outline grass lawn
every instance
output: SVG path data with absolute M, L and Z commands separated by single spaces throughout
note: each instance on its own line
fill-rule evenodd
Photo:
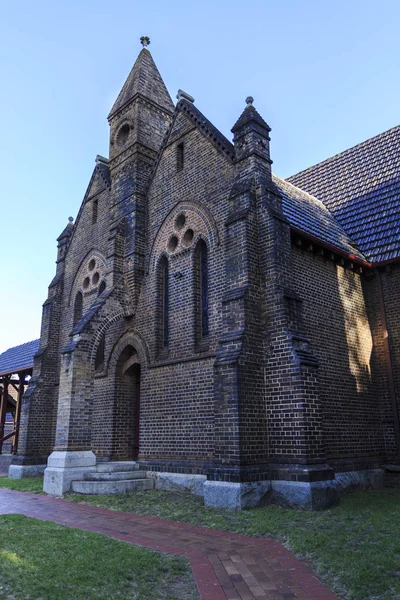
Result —
M 202 500 L 186 493 L 151 491 L 115 496 L 83 496 L 70 494 L 66 497 L 72 502 L 85 502 L 95 506 L 140 514 L 144 514 L 257 536 L 271 536 L 281 541 L 312 568 L 329 587 L 345 600 L 400 600 L 400 490 L 387 489 L 379 491 L 355 493 L 344 495 L 339 506 L 326 511 L 312 512 L 289 510 L 270 505 L 262 508 L 246 511 L 217 510 L 204 507 Z
M 199 598 L 188 562 L 182 558 L 173 557 L 111 539 L 107 537 L 17 515 L 0 515 L 0 599 L 5 600 L 97 600 L 105 599 L 146 600 L 153 598 L 160 600 L 194 600 Z
M 87 496 L 68 494 L 65 498 L 73 502 L 84 502 L 98 507 L 153 516 L 251 535 L 272 537 L 281 541 L 312 568 L 329 587 L 345 600 L 400 600 L 400 489 L 386 489 L 378 491 L 356 493 L 344 495 L 339 506 L 322 512 L 311 512 L 283 509 L 272 505 L 248 511 L 230 511 L 205 508 L 201 499 L 186 493 L 151 491 L 112 496 Z M 7 487 L 20 490 L 21 480 L 16 484 L 8 480 Z M 31 485 L 41 491 L 41 483 L 31 481 Z M 2 478 L 0 478 L 0 487 L 4 487 Z
M 25 492 L 40 493 L 43 491 L 43 477 L 39 477 L 18 479 L 10 479 L 6 476 L 2 476 L 0 479 L 0 488 L 7 489 L 23 491 Z

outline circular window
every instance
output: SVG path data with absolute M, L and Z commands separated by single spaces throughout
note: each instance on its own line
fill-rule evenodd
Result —
M 100 277 L 99 273 L 97 272 L 95 272 L 92 278 L 92 281 L 93 285 L 97 285 L 99 281 Z
M 194 233 L 192 229 L 187 229 L 183 237 L 183 243 L 185 246 L 189 246 L 192 242 L 194 237 Z
M 178 215 L 175 220 L 175 225 L 176 229 L 181 230 L 184 226 L 186 222 L 186 218 L 184 214 L 182 213 Z
M 130 132 L 130 127 L 128 123 L 125 123 L 120 129 L 118 133 L 117 140 L 119 144 L 125 144 L 129 136 Z
M 96 264 L 95 260 L 93 259 L 91 259 L 88 266 L 90 272 L 91 271 L 94 269 L 94 268 Z
M 177 236 L 173 235 L 169 240 L 168 245 L 168 249 L 171 253 L 172 252 L 177 248 L 178 244 L 178 240 Z
M 88 278 L 87 276 L 84 280 L 83 285 L 83 287 L 85 290 L 88 289 L 90 282 L 89 276 Z

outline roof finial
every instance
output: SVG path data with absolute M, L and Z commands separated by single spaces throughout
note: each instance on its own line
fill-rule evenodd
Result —
M 143 46 L 143 47 L 147 47 L 150 43 L 150 38 L 147 36 L 142 36 L 140 39 L 140 41 Z
M 250 96 L 248 96 L 245 101 L 247 105 L 252 105 L 254 101 L 254 98 Z
M 68 219 L 69 223 L 73 223 L 74 220 L 72 216 L 71 215 Z

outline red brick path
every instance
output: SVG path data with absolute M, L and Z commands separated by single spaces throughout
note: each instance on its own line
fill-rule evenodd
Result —
M 190 562 L 200 595 L 203 600 L 297 600 L 337 600 L 336 596 L 331 592 L 291 553 L 276 541 L 208 529 L 197 526 L 169 521 L 158 518 L 117 512 L 39 495 L 8 490 L 0 490 L 0 514 L 21 514 L 38 519 L 51 521 L 68 526 L 99 533 L 130 543 L 175 555 L 186 557 Z

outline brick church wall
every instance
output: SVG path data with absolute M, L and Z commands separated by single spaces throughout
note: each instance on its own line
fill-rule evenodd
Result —
M 74 233 L 68 249 L 68 255 L 65 264 L 63 310 L 63 318 L 61 326 L 60 345 L 60 352 L 67 343 L 73 326 L 74 305 L 76 294 L 80 288 L 83 292 L 83 315 L 98 295 L 98 288 L 104 277 L 101 269 L 99 281 L 96 285 L 92 283 L 93 275 L 98 272 L 97 263 L 92 271 L 89 271 L 88 264 L 92 251 L 95 250 L 105 256 L 107 255 L 107 243 L 109 235 L 109 206 L 110 198 L 109 191 L 100 175 L 96 174 L 88 196 L 75 225 Z M 92 223 L 93 203 L 97 199 L 97 223 Z M 89 287 L 86 292 L 82 286 L 86 277 L 90 279 Z
M 391 360 L 396 397 L 397 409 L 400 418 L 399 406 L 400 400 L 400 297 L 400 266 L 394 265 L 390 268 L 381 272 L 382 291 L 385 308 L 386 322 L 388 331 Z M 394 457 L 396 453 L 394 440 L 393 421 L 393 409 L 389 400 L 387 403 L 388 408 L 385 423 L 387 432 L 385 438 L 392 438 L 391 451 L 390 455 Z
M 173 129 L 172 138 L 176 140 L 164 150 L 148 195 L 148 273 L 144 279 L 133 327 L 149 346 L 150 368 L 142 371 L 141 398 L 141 458 L 152 463 L 162 459 L 167 463 L 175 461 L 177 470 L 190 463 L 193 468 L 212 457 L 214 449 L 214 414 L 213 365 L 218 339 L 221 329 L 221 301 L 224 288 L 224 228 L 232 169 L 226 160 L 199 131 L 194 129 L 184 117 L 179 116 L 176 133 Z M 185 249 L 181 240 L 176 252 L 169 253 L 169 274 L 170 296 L 169 321 L 170 339 L 168 349 L 161 350 L 157 326 L 160 310 L 158 299 L 157 266 L 160 257 L 166 250 L 170 235 L 176 234 L 180 240 L 188 226 L 194 230 L 194 242 Z M 209 335 L 199 343 L 196 331 L 196 320 L 194 268 L 194 248 L 200 228 L 208 248 L 209 292 Z M 180 202 L 182 207 L 176 214 L 182 212 L 189 216 L 184 228 L 177 231 L 172 224 L 163 237 L 162 231 L 171 211 Z M 184 169 L 177 171 L 177 144 L 184 142 Z M 204 224 L 206 220 L 212 231 L 206 234 Z
M 304 332 L 310 338 L 312 348 L 319 362 L 320 391 L 325 442 L 327 459 L 331 460 L 358 457 L 372 457 L 383 456 L 384 452 L 377 388 L 371 368 L 371 356 L 373 348 L 373 341 L 364 298 L 362 282 L 359 275 L 338 265 L 293 247 L 292 254 L 294 288 L 302 300 L 302 312 Z

